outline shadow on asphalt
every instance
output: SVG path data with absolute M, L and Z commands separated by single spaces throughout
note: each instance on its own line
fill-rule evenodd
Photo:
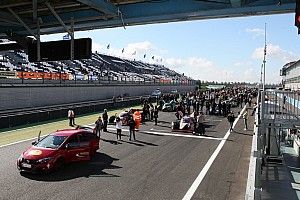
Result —
M 155 144 L 143 141 L 139 140 L 136 140 L 134 141 L 145 145 L 153 146 L 157 146 L 159 145 Z
M 142 144 L 136 143 L 133 141 L 127 141 L 123 140 L 124 143 L 126 143 L 138 146 L 145 146 Z
M 100 139 L 104 142 L 107 142 L 115 145 L 122 144 L 122 143 L 115 140 L 102 139 L 102 138 Z
M 158 124 L 156 126 L 158 126 L 158 127 L 166 127 L 166 128 L 171 128 L 171 126 L 169 125 L 167 126 L 167 125 L 162 125 L 162 124 L 160 124 L 160 122 L 158 122 Z M 170 124 L 170 123 L 169 124 Z
M 158 146 L 158 145 L 151 143 L 139 140 L 130 140 L 132 141 L 128 140 L 122 140 L 122 142 L 138 146 L 143 146 L 147 145 L 152 146 Z
M 234 130 L 233 131 L 232 133 L 237 134 L 249 136 L 253 136 L 252 132 L 248 134 L 243 132 L 239 132 Z M 249 131 L 249 130 L 248 129 L 248 131 Z
M 169 124 L 170 126 L 170 122 L 168 121 L 158 120 L 158 123 L 163 124 Z M 170 127 L 169 125 L 168 127 Z
M 88 178 L 91 177 L 120 177 L 120 176 L 104 172 L 104 170 L 109 169 L 118 169 L 123 168 L 112 164 L 112 163 L 118 159 L 112 157 L 106 154 L 97 152 L 91 161 L 87 161 L 67 164 L 67 165 L 60 170 L 55 172 L 44 173 L 38 174 L 32 174 L 24 172 L 19 173 L 22 175 L 22 176 L 32 180 L 50 182 L 54 182 L 70 180 L 77 178 L 84 177 Z

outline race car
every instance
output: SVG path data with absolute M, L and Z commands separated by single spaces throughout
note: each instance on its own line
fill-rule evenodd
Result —
M 172 122 L 172 131 L 178 131 L 189 132 L 193 132 L 194 130 L 194 121 L 192 116 L 185 116 L 183 117 L 179 120 Z
M 119 119 L 120 117 L 123 126 L 129 125 L 128 124 L 129 118 L 131 114 L 127 111 L 124 111 L 119 114 Z
M 119 119 L 120 117 L 123 126 L 127 126 L 128 125 L 129 117 L 133 115 L 136 111 L 140 111 L 138 112 L 142 113 L 142 110 L 140 109 L 136 109 L 132 108 L 128 111 L 122 111 L 119 115 Z
M 78 127 L 75 129 L 70 129 L 58 130 L 46 136 L 40 140 L 33 142 L 31 147 L 22 153 L 17 160 L 17 167 L 20 171 L 24 171 L 34 173 L 42 172 L 47 171 L 57 170 L 64 166 L 67 163 L 81 161 L 90 160 L 99 148 L 99 137 L 94 133 L 93 129 L 85 127 Z
M 168 103 L 164 103 L 164 105 L 162 107 L 162 111 L 169 112 L 175 111 L 176 109 L 176 102 L 173 100 Z

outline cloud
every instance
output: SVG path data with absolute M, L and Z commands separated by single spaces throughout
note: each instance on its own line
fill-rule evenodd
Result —
M 299 56 L 298 56 L 292 52 L 282 49 L 279 45 L 269 44 L 268 43 L 266 54 L 267 52 L 267 57 L 270 59 L 276 59 L 285 63 L 297 60 L 299 59 Z M 252 54 L 252 58 L 258 60 L 263 60 L 264 52 L 264 47 L 259 47 L 254 50 Z
M 128 45 L 124 47 L 124 51 L 123 50 L 123 48 L 116 48 L 110 47 L 112 48 L 108 49 L 108 53 L 115 56 L 123 57 L 129 59 L 139 58 L 143 57 L 145 53 L 151 53 L 155 51 L 157 49 L 151 42 L 147 41 L 143 41 L 143 42 L 132 43 L 126 44 Z M 123 53 L 121 52 L 123 51 Z
M 248 33 L 252 34 L 254 38 L 255 37 L 264 36 L 265 32 L 263 29 L 255 28 L 249 29 L 251 28 L 247 28 L 246 31 Z
M 205 58 L 197 57 L 190 57 L 185 59 L 175 58 L 167 58 L 164 62 L 164 63 L 167 67 L 176 71 L 184 74 L 195 79 L 203 80 L 216 81 L 228 81 L 232 80 L 233 76 L 233 72 L 224 69 L 218 68 L 214 62 L 209 60 Z
M 102 50 L 106 47 L 104 45 L 94 42 L 92 44 L 92 52 L 98 51 L 97 52 L 103 51 Z
M 111 44 L 109 49 L 107 49 L 107 44 L 105 45 L 93 43 L 93 48 L 103 52 L 107 54 L 132 60 L 134 59 L 149 63 L 161 64 L 164 65 L 170 69 L 182 74 L 183 73 L 188 76 L 197 79 L 207 81 L 230 82 L 240 82 L 244 81 L 249 82 L 257 82 L 259 79 L 259 72 L 255 73 L 255 69 L 251 61 L 241 62 L 237 62 L 232 65 L 239 70 L 231 70 L 225 67 L 218 66 L 215 62 L 204 57 L 189 57 L 185 58 L 175 57 L 171 57 L 165 58 L 164 53 L 165 51 L 158 48 L 149 41 L 143 41 L 141 42 L 131 43 L 126 45 L 124 48 L 124 52 L 122 54 L 122 48 L 114 48 L 114 44 Z M 146 54 L 146 58 L 144 58 L 144 54 Z M 154 59 L 151 58 L 154 56 Z
M 246 82 L 255 82 L 253 81 L 257 82 L 259 79 L 260 78 L 258 72 L 253 68 L 247 68 L 242 75 L 242 80 Z

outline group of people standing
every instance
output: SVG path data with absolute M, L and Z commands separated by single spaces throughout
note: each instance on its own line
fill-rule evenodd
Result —
M 237 106 L 247 105 L 246 109 L 242 114 L 246 131 L 248 128 L 248 109 L 251 105 L 252 98 L 255 98 L 257 90 L 241 88 L 229 88 L 225 89 L 214 89 L 206 91 L 197 91 L 184 94 L 180 96 L 175 95 L 163 96 L 156 102 L 159 104 L 160 100 L 173 100 L 180 103 L 176 108 L 176 116 L 178 120 L 193 113 L 194 128 L 193 133 L 203 135 L 205 134 L 205 114 L 209 115 L 210 114 L 218 115 L 226 117 L 230 125 L 230 131 L 233 131 L 233 124 L 235 120 L 234 114 L 231 110 L 232 101 L 236 102 Z M 149 99 L 141 99 L 142 113 L 137 110 L 133 113 L 132 108 L 128 113 L 129 115 L 127 124 L 129 128 L 129 140 L 136 140 L 135 131 L 139 129 L 140 123 L 144 123 L 146 121 L 154 121 L 156 126 L 158 122 L 158 105 L 154 106 Z M 100 131 L 107 132 L 107 127 L 109 120 L 107 111 L 105 108 L 104 111 L 95 122 L 95 133 L 100 137 L 102 132 Z M 121 140 L 122 132 L 122 121 L 119 116 L 114 116 L 114 119 L 117 136 L 117 140 Z M 69 125 L 74 127 L 75 123 L 75 114 L 71 107 L 68 111 Z M 255 103 L 252 114 L 253 115 L 257 106 Z
M 248 130 L 248 111 L 249 107 L 246 107 L 245 111 L 242 114 L 242 116 L 244 124 L 244 130 Z M 230 125 L 230 132 L 234 131 L 233 130 L 233 124 L 235 120 L 235 117 L 233 112 L 230 112 L 227 117 L 228 121 Z M 247 106 L 250 104 L 246 105 Z
M 153 120 L 154 118 L 155 124 L 156 125 L 157 125 L 158 113 L 157 107 L 156 105 L 152 111 L 150 104 L 149 106 L 148 101 L 144 101 L 146 102 L 143 102 L 143 109 L 142 107 L 143 113 L 138 110 L 130 109 L 127 116 L 127 122 L 126 122 L 129 128 L 129 140 L 136 140 L 136 137 L 135 132 L 139 130 L 140 124 L 143 123 L 147 120 Z M 105 108 L 101 118 L 101 114 L 95 122 L 95 134 L 97 134 L 100 138 L 101 134 L 102 129 L 104 131 L 102 132 L 107 132 L 107 125 L 109 120 L 107 111 Z M 116 115 L 114 116 L 113 116 L 116 130 L 117 140 L 121 140 L 122 132 L 122 123 L 123 123 L 120 117 Z
M 187 115 L 194 113 L 194 124 L 195 132 L 200 131 L 201 134 L 205 133 L 204 124 L 204 113 L 207 115 L 217 115 L 227 117 L 228 121 L 230 125 L 230 131 L 234 130 L 233 129 L 233 123 L 235 119 L 234 114 L 232 110 L 231 111 L 233 102 L 237 107 L 247 105 L 247 109 L 242 113 L 243 121 L 244 119 L 245 130 L 249 129 L 248 128 L 248 110 L 251 105 L 252 100 L 256 95 L 256 89 L 242 88 L 238 88 L 215 89 L 204 91 L 197 91 L 188 93 L 182 96 L 178 106 L 176 108 L 176 116 L 178 120 Z M 257 106 L 255 104 L 254 109 L 251 115 L 254 113 Z
M 148 99 L 143 99 L 141 100 L 142 106 L 142 111 L 143 109 L 142 116 L 142 122 L 144 123 L 146 121 L 153 121 L 154 119 L 155 125 L 157 125 L 158 119 L 158 109 L 157 105 L 155 106 L 153 106 L 153 105 L 149 99 L 147 100 Z

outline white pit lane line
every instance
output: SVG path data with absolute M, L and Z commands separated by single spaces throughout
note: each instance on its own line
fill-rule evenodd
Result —
M 163 132 L 147 131 L 141 131 L 141 133 L 147 133 L 157 135 L 170 136 L 179 137 L 194 138 L 202 139 L 215 140 L 222 140 L 225 138 L 216 138 L 208 136 L 203 136 L 191 135 L 187 135 L 175 133 L 167 133 Z
M 182 200 L 190 200 L 193 196 L 195 192 L 203 180 L 208 171 L 216 158 L 222 149 L 230 134 L 231 133 L 229 129 L 226 134 L 223 138 L 223 139 L 215 150 L 212 155 L 207 162 L 189 189 L 185 195 Z M 233 124 L 233 128 L 234 128 L 240 118 L 242 114 L 246 108 L 246 104 L 244 107 L 237 118 L 235 120 Z
M 189 135 L 174 133 L 166 132 L 166 130 L 158 130 L 151 128 L 150 131 L 144 131 L 140 130 L 140 133 L 147 133 L 155 135 L 168 136 L 178 137 L 195 138 L 200 139 L 217 140 L 224 140 L 224 138 L 218 138 L 207 136 L 205 136 Z M 116 128 L 113 128 L 113 125 L 107 127 L 108 130 L 116 131 Z M 85 126 L 88 126 L 86 127 L 94 128 L 94 124 L 90 124 Z M 122 129 L 122 131 L 129 132 L 128 126 L 127 129 Z
M 152 131 L 144 131 L 140 130 L 141 135 L 142 134 L 145 133 L 154 134 L 152 135 L 168 136 L 178 137 L 195 138 L 201 139 L 216 140 L 224 140 L 224 138 L 216 138 L 208 136 L 203 136 L 191 135 L 187 135 L 174 133 L 170 133 L 162 132 L 158 130 L 154 131 L 155 129 L 151 128 L 153 129 L 149 129 Z M 116 131 L 116 129 L 114 128 L 108 128 L 106 129 Z M 127 129 L 122 129 L 122 131 L 129 132 L 129 130 Z

